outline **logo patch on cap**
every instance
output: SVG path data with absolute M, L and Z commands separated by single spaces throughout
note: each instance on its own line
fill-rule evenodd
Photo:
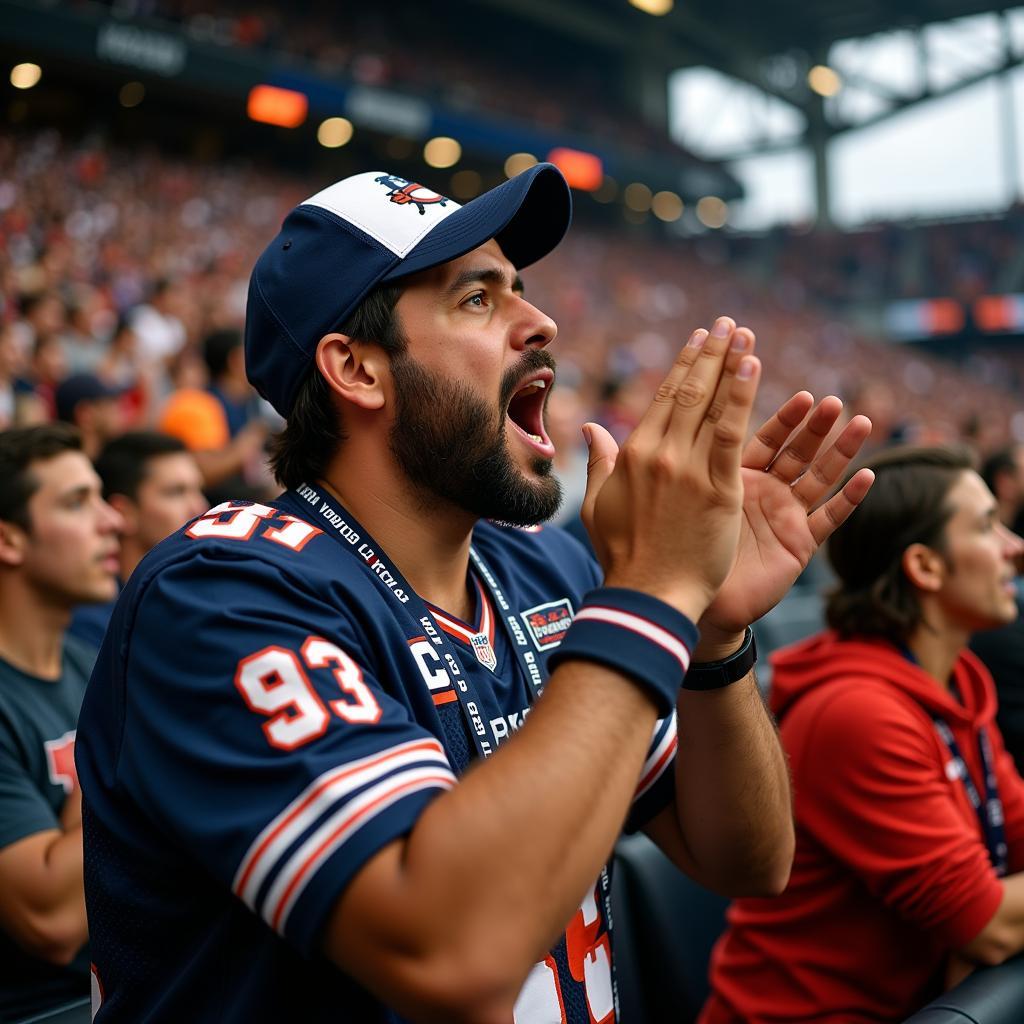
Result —
M 359 229 L 399 257 L 404 258 L 441 222 L 460 208 L 460 204 L 416 182 L 380 171 L 372 171 L 356 175 L 333 184 L 305 201 L 301 206 L 314 206 L 329 212 Z M 418 210 L 420 216 L 409 216 L 412 209 Z
M 425 214 L 427 205 L 440 204 L 443 208 L 450 201 L 448 198 L 433 192 L 421 184 L 393 175 L 381 175 L 375 179 L 378 184 L 382 184 L 390 189 L 388 195 L 391 202 L 400 205 L 415 205 L 421 215 Z
M 520 613 L 520 617 L 523 621 L 530 636 L 539 651 L 546 651 L 558 646 L 573 620 L 573 610 L 569 600 L 565 598 L 560 600 L 539 605 Z

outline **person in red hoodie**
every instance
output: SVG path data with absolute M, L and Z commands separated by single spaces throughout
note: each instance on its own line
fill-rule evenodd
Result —
M 829 557 L 840 581 L 827 606 L 828 631 L 775 654 L 771 701 L 791 764 L 795 795 L 796 853 L 790 883 L 779 898 L 739 898 L 729 910 L 728 927 L 712 954 L 710 995 L 699 1024 L 851 1024 L 904 1020 L 977 964 L 996 964 L 1024 948 L 1024 787 L 995 724 L 996 699 L 990 674 L 965 646 L 971 633 L 1005 624 L 1016 616 L 1014 565 L 1024 550 L 1024 542 L 1000 524 L 995 500 L 964 454 L 936 447 L 890 449 L 869 463 L 877 478 L 865 501 L 830 539 Z

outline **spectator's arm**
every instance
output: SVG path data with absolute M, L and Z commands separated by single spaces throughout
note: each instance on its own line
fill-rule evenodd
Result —
M 1002 898 L 995 914 L 978 934 L 960 950 L 964 957 L 975 963 L 987 965 L 997 965 L 1024 949 L 1024 872 L 1005 877 L 1002 881 Z
M 83 857 L 80 791 L 76 790 L 68 800 L 62 813 L 61 827 L 38 832 L 0 849 L 0 925 L 17 942 L 35 956 L 56 964 L 68 964 L 88 938 L 83 882 Z
M 204 486 L 213 487 L 230 477 L 240 475 L 251 460 L 255 458 L 262 449 L 267 433 L 266 425 L 261 421 L 253 421 L 244 427 L 223 448 L 192 451 L 202 474 Z
M 793 837 L 787 766 L 772 719 L 765 708 L 752 671 L 746 678 L 715 692 L 682 692 L 678 703 L 679 743 L 675 763 L 675 804 L 654 817 L 644 830 L 680 869 L 705 886 L 729 896 L 779 894 L 786 886 L 792 861 Z

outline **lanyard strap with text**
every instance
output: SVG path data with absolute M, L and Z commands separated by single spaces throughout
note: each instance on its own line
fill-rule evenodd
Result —
M 532 702 L 536 701 L 543 691 L 544 685 L 539 665 L 533 652 L 528 649 L 528 641 L 499 583 L 475 547 L 471 546 L 470 555 L 479 576 L 483 581 L 500 613 L 500 617 L 511 647 L 517 656 L 517 665 L 526 684 Z
M 985 790 L 983 799 L 970 775 L 952 731 L 946 722 L 936 717 L 934 721 L 936 730 L 947 747 L 971 803 L 979 819 L 991 860 L 997 876 L 1006 875 L 1008 865 L 1008 849 L 1005 837 L 1003 806 L 999 797 L 992 748 L 985 728 L 979 729 L 979 743 Z
M 468 731 L 479 757 L 486 758 L 496 749 L 497 739 L 489 731 L 490 725 L 472 679 L 463 669 L 454 646 L 442 630 L 435 629 L 428 608 L 362 525 L 346 510 L 334 504 L 321 491 L 306 484 L 300 484 L 292 493 L 298 505 L 303 503 L 315 512 L 318 523 L 322 520 L 332 528 L 332 532 L 342 548 L 367 565 L 379 587 L 423 627 L 429 629 L 433 642 L 442 649 L 453 676 L 453 688 L 461 707 Z M 508 608 L 508 604 L 489 571 L 480 570 L 485 583 L 504 613 Z M 466 765 L 458 765 L 457 770 L 462 771 Z

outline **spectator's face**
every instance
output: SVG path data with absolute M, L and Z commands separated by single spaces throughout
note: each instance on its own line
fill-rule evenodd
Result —
M 28 503 L 30 530 L 19 537 L 19 567 L 32 587 L 51 604 L 69 608 L 77 603 L 107 601 L 116 596 L 119 546 L 118 532 L 122 525 L 121 517 L 101 497 L 100 482 L 90 462 L 83 453 L 70 451 L 30 465 L 30 471 L 39 484 Z
M 391 448 L 411 483 L 475 515 L 527 524 L 549 518 L 558 509 L 560 486 L 550 474 L 554 449 L 543 428 L 543 409 L 552 384 L 554 362 L 544 349 L 557 333 L 553 321 L 523 299 L 514 269 L 493 240 L 463 257 L 410 278 L 396 308 L 408 345 L 407 352 L 393 359 L 394 418 L 390 438 Z
M 122 507 L 126 523 L 126 533 L 133 535 L 141 547 L 147 551 L 190 520 L 206 511 L 208 503 L 201 489 L 202 478 L 192 454 L 182 452 L 157 456 L 148 461 L 145 475 L 138 488 L 135 501 L 126 501 Z
M 936 596 L 946 621 L 957 628 L 973 631 L 991 628 L 1013 621 L 1016 617 L 1015 560 L 1020 557 L 1024 543 L 999 522 L 994 497 L 978 475 L 967 470 L 950 492 L 948 499 L 954 512 L 946 527 L 946 568 Z
M 50 383 L 58 382 L 67 376 L 67 364 L 63 349 L 56 337 L 50 337 L 42 341 L 37 348 L 34 359 L 34 369 L 39 380 Z
M 122 405 L 119 398 L 110 397 L 80 402 L 75 410 L 75 419 L 80 428 L 93 434 L 103 443 L 120 435 L 124 429 L 124 417 Z

